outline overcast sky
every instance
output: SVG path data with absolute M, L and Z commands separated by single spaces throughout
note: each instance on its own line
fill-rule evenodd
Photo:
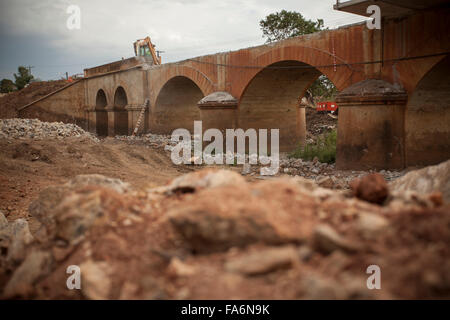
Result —
M 363 17 L 332 10 L 336 0 L 143 0 L 0 0 L 0 78 L 12 78 L 19 65 L 34 66 L 32 73 L 43 80 L 62 78 L 66 71 L 70 74 L 81 73 L 86 68 L 133 56 L 134 52 L 132 44 L 137 39 L 149 35 L 158 50 L 163 50 L 163 62 L 172 62 L 211 53 L 238 49 L 265 43 L 258 22 L 269 14 L 283 9 L 299 11 L 308 19 L 324 18 L 325 26 L 331 28 L 362 21 Z M 78 5 L 81 10 L 81 30 L 69 30 L 66 25 L 69 15 L 66 11 L 69 5 Z

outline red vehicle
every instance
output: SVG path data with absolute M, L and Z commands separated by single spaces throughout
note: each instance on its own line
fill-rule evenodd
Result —
M 316 110 L 319 112 L 329 112 L 333 114 L 337 114 L 338 112 L 338 105 L 334 102 L 318 102 Z

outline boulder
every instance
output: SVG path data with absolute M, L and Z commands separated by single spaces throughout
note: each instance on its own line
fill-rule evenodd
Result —
M 105 300 L 110 298 L 109 296 L 111 289 L 112 283 L 110 271 L 110 265 L 106 262 L 96 262 L 89 260 L 80 264 L 81 278 L 81 291 L 84 296 L 89 299 L 94 300 Z
M 309 237 L 313 225 L 318 219 L 315 214 L 316 203 L 309 190 L 303 190 L 295 179 L 276 179 L 269 181 L 263 181 L 251 185 L 244 183 L 230 185 L 202 190 L 185 200 L 182 206 L 176 205 L 168 210 L 167 219 L 184 240 L 186 246 L 199 252 L 207 252 L 222 251 L 235 246 L 242 247 L 252 243 L 259 242 L 275 245 L 291 242 L 302 242 Z
M 413 191 L 420 194 L 427 194 L 435 192 L 441 192 L 444 201 L 450 204 L 450 160 L 449 160 L 438 165 L 425 167 L 419 170 L 410 171 L 402 177 L 395 180 L 389 184 L 390 189 L 397 192 Z
M 34 239 L 30 232 L 28 224 L 25 219 L 18 219 L 13 222 L 9 224 L 8 229 L 10 229 L 11 242 L 8 250 L 7 261 L 12 262 L 21 262 L 25 258 L 26 254 L 26 248 Z
M 69 188 L 62 186 L 51 186 L 41 191 L 37 199 L 31 202 L 28 210 L 31 216 L 37 220 L 47 228 L 50 228 L 54 226 L 53 211 L 66 196 L 71 192 Z
M 190 193 L 202 189 L 209 188 L 213 188 L 230 185 L 245 184 L 245 179 L 239 174 L 229 170 L 224 170 L 206 169 L 204 170 L 198 171 L 177 177 L 166 186 L 151 189 L 150 192 L 154 192 L 167 194 L 180 193 Z
M 38 280 L 48 274 L 51 270 L 52 258 L 50 252 L 38 251 L 32 251 L 14 272 L 4 289 L 3 298 L 7 299 L 20 296 L 25 297 L 33 291 L 33 286 L 36 282 Z
M 25 219 L 18 219 L 6 225 L 0 229 L 0 247 L 7 248 L 7 252 L 6 261 L 13 264 L 20 262 L 25 258 L 26 254 L 26 247 L 34 240 L 29 230 L 28 224 Z
M 117 212 L 124 207 L 124 203 L 119 194 L 109 189 L 97 188 L 87 188 L 70 194 L 53 210 L 53 214 L 55 222 L 55 229 L 50 230 L 50 234 L 69 243 L 74 244 L 83 238 L 85 233 L 96 223 L 102 224 L 107 223 L 113 219 L 112 217 L 117 218 Z
M 372 173 L 374 174 L 369 174 L 361 178 L 354 179 L 350 184 L 353 194 L 358 198 L 372 203 L 381 204 L 385 201 L 389 194 L 388 186 L 383 176 L 377 173 Z
M 62 186 L 54 186 L 44 189 L 39 195 L 38 199 L 32 201 L 29 207 L 30 214 L 40 222 L 44 227 L 46 232 L 46 236 L 51 236 L 55 234 L 58 225 L 58 232 L 65 240 L 73 240 L 83 233 L 91 225 L 94 220 L 102 215 L 104 211 L 102 205 L 107 202 L 110 204 L 115 201 L 116 205 L 119 201 L 116 195 L 126 193 L 129 189 L 128 184 L 118 179 L 109 178 L 101 175 L 94 174 L 92 175 L 81 175 L 77 176 Z M 110 193 L 110 199 L 101 196 L 106 193 Z

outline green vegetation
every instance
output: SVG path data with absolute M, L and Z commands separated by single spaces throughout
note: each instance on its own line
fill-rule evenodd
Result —
M 299 146 L 296 150 L 292 152 L 289 156 L 295 158 L 300 158 L 309 161 L 314 159 L 316 156 L 320 162 L 325 163 L 334 163 L 336 159 L 337 129 L 320 136 L 315 143 L 304 146 Z
M 260 26 L 267 43 L 287 39 L 293 37 L 314 33 L 322 30 L 326 30 L 323 19 L 319 19 L 315 22 L 304 18 L 301 13 L 293 11 L 282 10 L 282 11 L 270 14 L 260 21 Z M 308 94 L 313 97 L 315 103 L 321 100 L 333 100 L 337 90 L 333 83 L 324 75 L 321 75 L 311 86 L 308 90 Z
M 18 74 L 14 74 L 15 80 L 15 84 L 18 90 L 20 90 L 22 89 L 34 79 L 34 77 L 31 73 L 29 69 L 23 66 L 19 66 L 18 69 Z
M 37 81 L 40 79 L 35 79 L 33 75 L 31 74 L 30 69 L 27 68 L 23 66 L 19 66 L 18 69 L 18 73 L 14 74 L 15 80 L 15 82 L 9 79 L 2 79 L 0 82 L 0 92 L 3 93 L 8 93 L 14 91 L 23 89 L 23 88 L 31 82 Z
M 13 81 L 9 79 L 2 79 L 0 82 L 0 93 L 8 93 L 13 91 L 16 90 L 16 87 Z
M 329 101 L 334 101 L 335 96 L 337 93 L 337 89 L 334 85 L 325 75 L 321 75 L 311 86 L 308 90 L 312 97 L 316 97 L 319 100 L 324 101 L 328 100 Z
M 263 37 L 267 38 L 266 42 L 268 43 L 302 35 L 313 33 L 323 29 L 324 23 L 322 19 L 318 19 L 317 22 L 305 19 L 299 12 L 282 10 L 282 11 L 270 14 L 260 21 L 260 26 L 263 32 Z

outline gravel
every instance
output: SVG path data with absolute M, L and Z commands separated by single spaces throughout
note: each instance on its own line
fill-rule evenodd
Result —
M 94 141 L 99 141 L 95 135 L 85 131 L 80 127 L 75 124 L 71 124 L 60 122 L 43 122 L 37 119 L 24 119 L 15 118 L 11 119 L 0 119 L 0 138 L 7 139 L 34 139 L 38 140 L 45 139 L 61 139 L 73 137 L 84 137 L 92 139 Z
M 316 159 L 312 161 L 306 161 L 301 159 L 289 158 L 285 155 L 280 155 L 280 165 L 281 171 L 289 174 L 290 175 L 299 176 L 312 179 L 316 181 L 323 181 L 325 177 L 331 177 L 336 188 L 349 188 L 349 182 L 356 178 L 358 178 L 370 173 L 378 172 L 388 181 L 394 180 L 404 175 L 407 171 L 403 170 L 399 171 L 391 170 L 393 171 L 385 170 L 378 171 L 374 170 L 364 171 L 337 170 L 334 164 L 321 163 Z
M 20 138 L 27 139 L 62 139 L 72 137 L 86 137 L 97 142 L 99 141 L 97 137 L 74 124 L 68 124 L 60 122 L 45 122 L 35 119 L 19 119 L 0 119 L 0 138 L 15 139 Z M 299 176 L 313 180 L 325 187 L 336 189 L 345 189 L 349 188 L 349 182 L 354 179 L 376 171 L 346 171 L 336 170 L 335 164 L 320 163 L 316 158 L 312 161 L 306 161 L 301 159 L 289 158 L 287 154 L 282 153 L 280 156 L 280 168 L 279 173 L 294 176 Z M 143 143 L 154 148 L 161 148 L 169 153 L 178 142 L 171 142 L 171 135 L 164 135 L 149 133 L 137 136 L 115 136 L 114 139 L 127 142 L 132 144 L 137 143 Z M 406 171 L 394 171 L 382 170 L 378 172 L 388 181 L 394 180 L 404 175 Z M 242 175 L 259 175 L 260 171 L 260 165 L 248 165 L 248 157 L 246 154 L 246 165 L 243 169 Z M 192 149 L 194 142 L 194 137 L 191 137 Z M 195 162 L 192 158 L 190 162 Z
M 285 153 L 280 153 L 280 168 L 279 173 L 294 176 L 299 176 L 314 180 L 320 185 L 324 187 L 336 189 L 348 189 L 351 181 L 356 178 L 362 177 L 369 173 L 377 172 L 376 170 L 364 171 L 337 170 L 334 164 L 320 163 L 316 158 L 312 161 L 306 161 L 301 159 L 291 158 Z M 116 136 L 115 139 L 131 143 L 140 142 L 153 147 L 162 148 L 167 152 L 170 153 L 172 149 L 177 143 L 170 140 L 171 136 L 148 133 L 140 136 Z M 248 165 L 248 155 L 246 155 L 246 165 L 242 167 L 242 175 L 259 176 L 261 165 Z M 381 170 L 379 173 L 388 181 L 392 181 L 404 175 L 406 170 L 398 171 Z M 191 137 L 192 145 L 192 151 L 194 137 Z
M 146 134 L 135 136 L 126 136 L 122 135 L 113 137 L 117 140 L 129 142 L 133 143 L 134 142 L 142 142 L 149 145 L 153 147 L 162 148 L 163 148 L 167 145 L 169 145 L 172 143 L 170 142 L 171 136 L 169 135 L 164 135 L 148 133 Z

